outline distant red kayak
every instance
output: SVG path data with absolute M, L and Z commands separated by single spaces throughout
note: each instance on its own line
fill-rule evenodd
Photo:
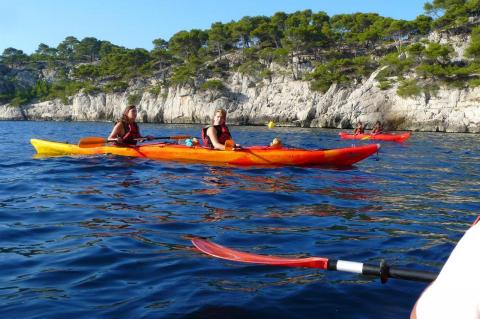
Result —
M 403 142 L 408 139 L 411 135 L 411 133 L 410 132 L 399 134 L 384 133 L 378 134 L 358 134 L 356 135 L 345 132 L 340 132 L 339 134 L 340 138 L 345 139 L 369 140 L 380 140 L 384 141 Z

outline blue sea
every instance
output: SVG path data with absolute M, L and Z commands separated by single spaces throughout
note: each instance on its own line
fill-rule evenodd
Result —
M 0 304 L 1 318 L 407 318 L 417 298 L 427 284 L 393 279 L 383 285 L 378 278 L 314 269 L 272 267 L 231 262 L 209 257 L 196 250 L 189 241 L 193 237 L 202 237 L 232 248 L 262 254 L 303 257 L 316 256 L 378 264 L 383 259 L 392 265 L 415 270 L 438 271 L 464 232 L 480 213 L 480 135 L 415 132 L 405 144 L 384 142 L 378 155 L 371 156 L 350 168 L 248 168 L 167 162 L 112 156 L 35 158 L 29 139 L 36 138 L 75 143 L 84 136 L 107 136 L 112 127 L 111 123 L 49 122 L 25 122 L 5 121 L 0 123 Z M 293 128 L 231 127 L 235 142 L 245 145 L 266 145 L 276 136 L 288 145 L 309 148 L 331 148 L 371 143 L 338 139 L 338 130 Z M 186 134 L 199 136 L 200 126 L 140 124 L 142 133 L 159 136 Z

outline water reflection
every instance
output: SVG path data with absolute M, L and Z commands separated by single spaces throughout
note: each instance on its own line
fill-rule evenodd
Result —
M 267 268 L 267 274 L 253 280 L 243 277 L 239 280 L 229 280 L 223 279 L 211 281 L 208 284 L 219 290 L 232 291 L 253 292 L 272 287 L 279 287 L 293 285 L 301 286 L 311 284 L 322 281 L 325 276 L 319 272 L 309 272 L 304 274 L 296 275 L 289 274 L 280 270 L 270 275 Z M 264 268 L 260 266 L 256 266 L 256 268 Z M 253 267 L 251 266 L 247 266 L 243 265 L 243 267 Z M 242 267 L 237 264 L 237 267 Z

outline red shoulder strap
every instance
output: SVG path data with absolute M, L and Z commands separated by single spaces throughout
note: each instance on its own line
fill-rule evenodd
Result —
M 208 136 L 207 135 L 207 131 L 209 127 L 209 126 L 202 128 L 201 132 L 201 136 L 202 142 L 204 146 L 209 146 Z
M 477 217 L 477 218 L 472 225 L 472 226 L 476 224 L 480 221 L 480 216 Z

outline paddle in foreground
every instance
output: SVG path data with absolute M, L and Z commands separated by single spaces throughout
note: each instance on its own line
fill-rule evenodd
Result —
M 427 282 L 435 280 L 437 274 L 424 271 L 418 271 L 399 268 L 389 266 L 383 260 L 378 266 L 364 263 L 331 259 L 322 257 L 294 258 L 288 258 L 254 254 L 231 249 L 203 239 L 195 238 L 191 240 L 195 247 L 202 252 L 211 256 L 222 259 L 239 262 L 274 266 L 314 268 L 318 269 L 348 272 L 371 276 L 381 277 L 382 284 L 390 278 Z

